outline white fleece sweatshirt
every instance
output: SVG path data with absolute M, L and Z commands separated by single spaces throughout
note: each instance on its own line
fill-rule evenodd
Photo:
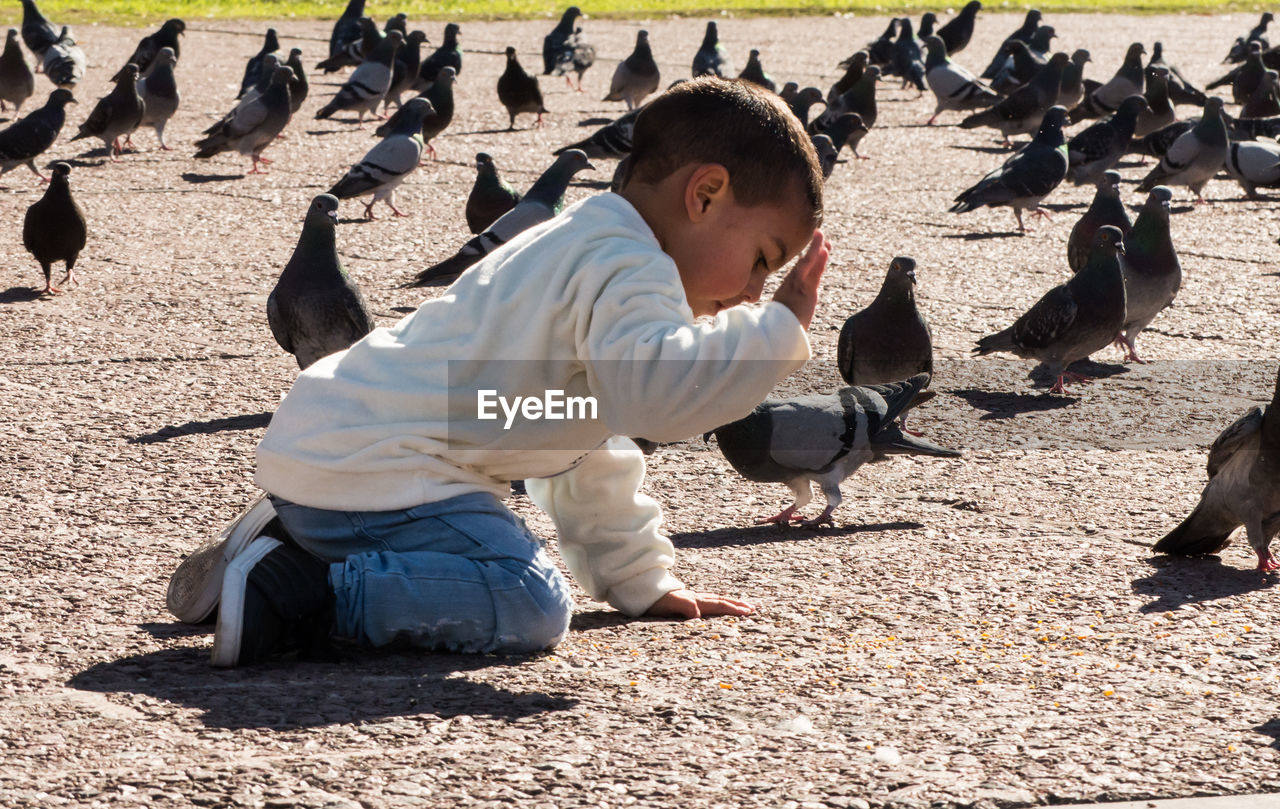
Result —
M 305 506 L 346 511 L 398 510 L 481 490 L 504 498 L 513 479 L 525 479 L 529 496 L 553 518 L 565 563 L 584 590 L 629 615 L 640 615 L 662 595 L 683 586 L 670 572 L 674 548 L 660 532 L 661 508 L 642 489 L 644 457 L 626 435 L 673 442 L 741 418 L 810 356 L 806 333 L 789 309 L 780 304 L 738 306 L 697 323 L 684 295 L 677 268 L 634 207 L 617 194 L 603 194 L 578 203 L 556 218 L 525 232 L 461 275 L 443 296 L 426 302 L 391 328 L 378 328 L 349 349 L 318 361 L 301 374 L 273 417 L 257 452 L 257 483 L 268 492 Z M 493 420 L 477 418 L 480 390 L 513 400 L 516 395 L 543 397 L 548 390 L 597 399 L 597 419 L 516 419 L 509 425 L 500 405 Z

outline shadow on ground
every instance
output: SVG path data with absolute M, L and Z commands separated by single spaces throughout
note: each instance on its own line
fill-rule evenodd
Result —
M 129 443 L 140 444 L 148 444 L 162 442 L 176 437 L 199 434 L 211 434 L 226 431 L 236 431 L 263 428 L 268 425 L 273 414 L 269 412 L 257 413 L 202 421 L 190 421 L 180 425 L 167 425 L 154 432 L 130 439 Z
M 783 527 L 771 524 L 759 525 L 744 524 L 740 527 L 729 527 L 700 532 L 690 532 L 671 534 L 670 539 L 676 547 L 691 548 L 749 546 L 775 542 L 783 542 L 807 539 L 815 537 L 839 537 L 855 534 L 922 529 L 925 525 L 915 522 L 897 521 L 880 523 L 810 527 L 801 525 Z
M 1184 605 L 1215 601 L 1275 586 L 1280 577 L 1274 573 L 1263 573 L 1256 570 L 1224 565 L 1218 556 L 1184 558 L 1159 555 L 1147 560 L 1155 568 L 1150 575 L 1134 580 L 1132 586 L 1133 592 L 1154 598 L 1139 610 L 1144 613 L 1166 612 L 1178 609 Z

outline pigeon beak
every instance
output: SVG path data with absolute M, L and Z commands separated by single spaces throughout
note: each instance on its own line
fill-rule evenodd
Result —
M 905 274 L 910 278 L 913 285 L 917 285 L 916 271 L 912 270 Z
M 328 212 L 327 217 L 332 221 L 334 225 L 339 225 L 339 219 L 338 214 L 336 210 Z
M 1117 242 L 1116 247 L 1117 253 L 1121 255 L 1125 255 L 1126 253 L 1123 243 Z
M 587 160 L 584 165 L 584 170 L 597 170 L 595 166 Z

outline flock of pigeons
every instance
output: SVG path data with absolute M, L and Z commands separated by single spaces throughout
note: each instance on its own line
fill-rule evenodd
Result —
M 1043 363 L 1057 379 L 1049 393 L 1065 393 L 1070 365 L 1115 342 L 1137 363 L 1136 336 L 1176 297 L 1183 274 L 1169 229 L 1171 186 L 1186 186 L 1196 194 L 1223 167 L 1252 195 L 1280 183 L 1280 88 L 1280 48 L 1272 49 L 1264 37 L 1271 15 L 1233 45 L 1226 60 L 1238 64 L 1207 88 L 1229 86 L 1241 113 L 1231 118 L 1219 97 L 1208 97 L 1165 61 L 1158 41 L 1144 66 L 1145 46 L 1134 42 L 1113 78 L 1102 84 L 1084 77 L 1089 51 L 1050 53 L 1055 33 L 1034 9 L 1001 46 L 979 78 L 950 59 L 969 45 L 981 3 L 974 0 L 944 26 L 926 12 L 916 33 L 909 18 L 894 19 L 879 38 L 840 63 L 844 73 L 828 91 L 773 81 L 754 49 L 738 77 L 778 92 L 807 127 L 828 178 L 846 145 L 853 153 L 877 120 L 876 85 L 890 75 L 937 99 L 930 125 L 947 110 L 969 113 L 959 126 L 995 128 L 1004 139 L 1028 133 L 1033 139 L 955 199 L 953 213 L 992 205 L 1012 207 L 1020 231 L 1023 211 L 1044 215 L 1038 204 L 1065 180 L 1096 185 L 1095 199 L 1071 231 L 1067 254 L 1073 277 L 1050 291 L 1007 329 L 980 339 L 973 353 L 1008 352 Z M 441 46 L 423 59 L 426 36 L 397 14 L 381 28 L 363 14 L 365 0 L 352 0 L 332 31 L 328 57 L 316 67 L 326 72 L 354 69 L 316 118 L 351 112 L 362 127 L 365 115 L 397 111 L 376 129 L 381 140 L 328 191 L 311 201 L 296 248 L 267 301 L 272 335 L 304 367 L 355 342 L 375 327 L 366 303 L 338 258 L 335 233 L 339 200 L 369 195 L 366 217 L 381 200 L 398 216 L 393 192 L 416 168 L 454 117 L 453 85 L 462 69 L 459 25 L 447 24 Z M 843 325 L 836 364 L 848 387 L 832 394 L 767 400 L 746 418 L 713 431 L 727 460 L 748 480 L 787 483 L 795 503 L 765 521 L 788 525 L 811 498 L 812 481 L 824 491 L 827 507 L 809 525 L 829 523 L 841 500 L 839 484 L 863 464 L 896 453 L 958 457 L 905 427 L 908 411 L 931 398 L 932 335 L 915 302 L 915 261 L 901 256 L 892 261 L 878 297 Z M 570 179 L 597 158 L 627 159 L 635 118 L 661 83 L 647 31 L 638 31 L 633 52 L 616 66 L 605 101 L 624 101 L 629 111 L 580 142 L 557 149 L 554 162 L 522 197 L 500 179 L 492 157 L 481 152 L 465 213 L 473 238 L 449 258 L 419 273 L 407 286 L 442 285 L 521 232 L 558 214 Z M 1280 568 L 1268 545 L 1280 524 L 1280 377 L 1271 406 L 1251 411 L 1221 434 L 1209 454 L 1210 481 L 1195 512 L 1156 545 L 1158 551 L 1180 554 L 1215 553 L 1242 524 L 1265 572 Z M 262 153 L 284 130 L 310 91 L 299 48 L 285 55 L 272 28 L 246 66 L 237 103 L 197 141 L 197 159 L 232 150 L 252 159 L 251 174 L 270 162 Z M 185 24 L 176 18 L 142 40 L 73 138 L 98 137 L 116 161 L 139 126 L 151 126 L 164 150 L 163 128 L 180 103 L 174 74 Z M 0 131 L 0 174 L 23 164 L 39 175 L 36 159 L 56 141 L 86 62 L 67 29 L 50 25 L 31 0 L 24 0 L 21 37 L 55 87 L 44 106 Z M 67 284 L 88 233 L 68 183 L 69 164 L 53 163 L 46 193 L 27 210 L 22 240 L 45 272 L 45 293 L 53 293 L 51 265 L 65 261 Z M 543 42 L 543 75 L 559 75 L 579 91 L 596 54 L 579 25 L 581 10 L 571 6 Z M 496 92 L 514 127 L 518 114 L 546 114 L 537 77 L 522 69 L 515 48 L 509 48 Z M 11 29 L 0 62 L 0 100 L 19 108 L 34 92 L 34 77 Z M 1120 199 L 1117 163 L 1129 152 L 1159 159 L 1139 187 L 1149 195 L 1134 222 Z M 735 76 L 713 21 L 692 61 L 692 75 Z M 1201 115 L 1179 120 L 1174 104 L 1196 104 Z M 1091 122 L 1068 140 L 1065 126 Z

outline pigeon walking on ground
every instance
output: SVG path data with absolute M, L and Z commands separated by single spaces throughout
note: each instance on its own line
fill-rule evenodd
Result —
M 642 29 L 638 34 L 633 52 L 618 65 L 612 78 L 609 94 L 604 97 L 603 101 L 625 101 L 629 110 L 641 104 L 644 98 L 657 90 L 660 82 L 660 72 L 651 50 L 648 31 Z
M 1015 41 L 1005 45 L 1012 62 L 1000 70 L 990 83 L 991 88 L 1000 94 L 1008 94 L 1030 81 L 1047 62 L 1047 58 L 1033 52 L 1027 44 Z
M 447 23 L 444 30 L 442 44 L 427 58 L 423 60 L 419 72 L 419 81 L 414 85 L 414 89 L 424 93 L 436 80 L 443 68 L 448 67 L 453 69 L 455 78 L 461 74 L 462 66 L 462 51 L 459 44 L 460 26 L 455 23 Z
M 1068 176 L 1072 183 L 1078 185 L 1097 182 L 1104 172 L 1114 167 L 1129 149 L 1140 114 L 1151 110 L 1144 96 L 1134 95 L 1124 100 L 1115 113 L 1091 125 L 1068 140 L 1067 149 L 1069 163 Z
M 788 525 L 812 498 L 811 483 L 817 483 L 826 497 L 826 507 L 817 517 L 800 523 L 809 526 L 834 524 L 832 515 L 842 502 L 840 483 L 866 463 L 880 461 L 893 454 L 959 457 L 961 453 L 903 433 L 895 420 L 916 403 L 930 376 L 922 373 L 909 379 L 884 385 L 847 387 L 832 394 L 766 400 L 744 418 L 713 430 L 722 454 L 738 473 L 751 482 L 783 482 L 794 492 L 795 502 L 775 515 L 755 522 Z
M 563 198 L 569 182 L 578 171 L 594 168 L 580 150 L 569 150 L 558 156 L 552 166 L 544 172 L 515 207 L 497 220 L 486 230 L 465 243 L 455 255 L 419 273 L 407 286 L 435 286 L 450 283 L 463 271 L 524 231 L 555 216 L 563 208 Z
M 497 96 L 509 114 L 509 131 L 515 129 L 514 123 L 517 116 L 522 113 L 536 114 L 535 127 L 542 127 L 542 115 L 547 113 L 537 77 L 525 71 L 518 60 L 515 48 L 508 46 L 506 50 L 506 67 L 497 81 Z
M 565 49 L 573 36 L 576 22 L 582 13 L 580 8 L 576 6 L 569 6 L 564 12 L 556 26 L 544 37 L 542 54 L 544 70 L 543 75 L 550 75 L 555 68 L 561 54 Z
M 853 87 L 829 105 L 822 115 L 817 118 L 810 127 L 814 132 L 821 131 L 828 127 L 831 121 L 843 114 L 851 112 L 858 114 L 867 128 L 873 127 L 878 118 L 878 107 L 876 95 L 876 85 L 880 80 L 881 72 L 879 67 L 871 64 Z
M 1131 231 L 1132 225 L 1128 212 L 1120 197 L 1121 174 L 1113 170 L 1107 170 L 1097 182 L 1095 195 L 1089 207 L 1073 227 L 1068 239 L 1067 250 L 1068 264 L 1073 274 L 1079 272 L 1087 263 L 1097 231 L 1104 226 L 1114 226 L 1125 236 Z
M 970 41 L 975 25 L 976 14 L 981 8 L 981 0 L 971 0 L 962 9 L 957 16 L 942 26 L 936 31 L 936 35 L 944 42 L 947 54 L 954 56 L 964 49 Z
M 272 143 L 288 123 L 292 115 L 288 85 L 293 70 L 282 65 L 277 67 L 266 93 L 248 104 L 240 106 L 220 122 L 208 136 L 197 142 L 196 158 L 209 158 L 224 151 L 235 150 L 252 160 L 251 174 L 265 173 L 258 166 L 273 162 L 262 156 L 262 152 Z
M 826 99 L 829 104 L 853 87 L 861 77 L 869 63 L 869 55 L 867 51 L 861 50 L 854 53 L 850 58 L 845 68 L 845 72 L 831 87 L 828 91 Z
M 83 211 L 73 198 L 68 180 L 71 168 L 68 163 L 58 162 L 52 166 L 52 177 L 43 196 L 29 207 L 25 214 L 22 233 L 24 246 L 35 258 L 42 268 L 46 284 L 41 294 L 50 294 L 62 291 L 51 284 L 51 267 L 54 262 L 65 262 L 66 274 L 60 284 L 75 283 L 74 266 L 87 241 L 87 227 Z
M 1069 62 L 1065 65 L 1062 75 L 1056 103 L 1070 110 L 1078 104 L 1083 97 L 1085 81 L 1084 74 L 1085 64 L 1092 61 L 1090 52 L 1086 49 L 1077 49 L 1071 54 Z
M 1272 398 L 1266 409 L 1255 407 L 1222 431 L 1209 449 L 1207 467 L 1209 479 L 1194 510 L 1175 528 L 1154 544 L 1154 552 L 1182 556 L 1216 555 L 1227 547 L 1235 530 L 1243 525 L 1249 543 L 1257 558 L 1259 572 L 1272 572 L 1280 568 L 1280 563 L 1271 550 L 1271 542 L 1280 529 L 1280 379 L 1278 375 Z
M 715 21 L 709 21 L 706 26 L 704 37 L 700 46 L 694 57 L 692 65 L 692 76 L 696 78 L 703 75 L 715 75 L 726 79 L 733 75 L 733 69 L 725 50 L 718 40 L 718 29 Z
M 268 298 L 267 311 L 269 325 L 278 344 L 296 358 L 300 369 L 305 369 L 322 357 L 347 349 L 376 327 L 362 293 L 343 268 L 336 249 L 335 229 L 338 222 L 338 200 L 331 195 L 323 194 L 314 198 L 308 210 L 297 246 Z
M 585 73 L 594 63 L 596 55 L 595 48 L 586 40 L 580 27 L 575 30 L 565 48 L 561 52 L 553 71 L 553 75 L 563 76 L 570 87 L 574 87 L 573 81 L 569 77 L 569 71 L 573 72 L 577 77 L 576 92 L 584 92 L 582 85 L 582 78 Z
M 993 79 L 1005 63 L 1007 58 L 1005 47 L 1005 43 L 1012 41 L 1030 42 L 1032 36 L 1039 25 L 1042 17 L 1041 12 L 1035 9 L 1030 9 L 1027 13 L 1021 26 L 1008 36 L 1001 45 L 992 61 L 984 71 L 980 74 L 980 78 L 987 80 Z
M 1237 37 L 1223 63 L 1235 63 L 1242 62 L 1247 57 L 1248 47 L 1251 43 L 1257 42 L 1263 50 L 1270 48 L 1265 33 L 1269 24 L 1273 19 L 1273 14 L 1269 12 L 1263 12 L 1258 24 L 1251 29 L 1244 37 Z
M 364 37 L 360 25 L 360 20 L 364 15 L 365 0 L 349 0 L 345 10 L 335 23 L 330 36 L 328 54 L 330 58 L 336 57 L 347 49 L 352 43 L 357 43 Z
M 1139 113 L 1133 135 L 1135 139 L 1140 139 L 1176 121 L 1176 113 L 1170 100 L 1168 78 L 1170 73 L 1166 67 L 1147 67 L 1145 97 L 1149 108 Z M 1131 144 L 1130 151 L 1134 151 L 1135 145 Z
M 920 94 L 924 93 L 926 68 L 924 63 L 919 40 L 915 37 L 910 19 L 904 18 L 899 28 L 899 34 L 894 43 L 892 59 L 890 65 L 894 74 L 902 78 L 904 88 L 909 85 L 914 86 Z
M 403 44 L 405 38 L 397 31 L 392 31 L 380 45 L 361 63 L 329 102 L 316 113 L 316 119 L 325 119 L 340 111 L 354 111 L 358 113 L 358 122 L 362 127 L 365 114 L 376 114 L 377 108 L 390 88 L 393 72 L 392 65 L 397 52 Z
M 477 177 L 466 201 L 465 216 L 469 230 L 474 234 L 479 234 L 487 229 L 499 218 L 515 207 L 521 199 L 521 195 L 499 177 L 493 157 L 483 152 L 476 155 Z
M 0 57 L 0 110 L 5 109 L 4 101 L 14 105 L 15 114 L 19 111 L 22 105 L 34 92 L 34 75 L 27 63 L 19 45 L 17 29 L 9 29 L 5 45 Z
M 432 159 L 436 159 L 437 153 L 431 141 L 441 134 L 451 123 L 455 108 L 453 89 L 457 74 L 451 66 L 445 66 L 438 74 L 428 90 L 421 96 L 431 102 L 431 111 L 422 122 L 422 134 L 425 147 Z M 375 130 L 375 136 L 384 137 L 394 130 L 400 127 L 404 117 L 413 113 L 401 108 Z
M 1229 175 L 1239 183 L 1247 196 L 1252 199 L 1258 196 L 1257 187 L 1271 188 L 1280 187 L 1280 144 L 1273 140 L 1257 140 L 1255 141 L 1231 141 L 1225 166 Z
M 737 78 L 750 81 L 772 92 L 777 92 L 777 84 L 771 76 L 764 70 L 760 60 L 760 50 L 752 49 L 749 54 L 748 62 Z
M 65 122 L 65 105 L 76 102 L 69 90 L 58 88 L 52 92 L 44 105 L 27 116 L 16 121 L 0 132 L 0 176 L 19 166 L 25 165 L 42 180 L 48 180 L 37 168 L 35 160 L 54 143 Z
M 1144 88 L 1144 67 L 1142 63 L 1142 57 L 1146 52 L 1142 43 L 1135 42 L 1130 45 L 1121 66 L 1110 80 L 1092 92 L 1076 107 L 1070 111 L 1069 116 L 1072 124 L 1090 118 L 1101 117 L 1117 110 L 1122 102 L 1127 98 L 1134 95 L 1142 95 Z
M 121 138 L 130 134 L 140 125 L 146 108 L 137 88 L 138 71 L 136 66 L 126 65 L 112 91 L 97 102 L 86 121 L 80 125 L 78 133 L 70 139 L 73 141 L 89 137 L 96 137 L 102 140 L 112 162 L 118 162 L 118 155 L 122 153 Z
M 172 148 L 165 144 L 163 134 L 167 123 L 177 111 L 180 103 L 180 96 L 176 82 L 174 68 L 176 57 L 172 50 L 166 46 L 154 58 L 146 74 L 137 82 L 138 92 L 143 102 L 144 112 L 140 122 L 140 126 L 151 126 L 154 130 L 162 150 L 171 152 Z M 130 144 L 127 137 L 126 145 Z
M 1044 363 L 1056 380 L 1049 393 L 1068 393 L 1064 384 L 1064 376 L 1087 382 L 1087 377 L 1067 371 L 1069 365 L 1110 344 L 1124 325 L 1126 310 L 1125 288 L 1120 257 L 1124 252 L 1120 230 L 1112 226 L 1104 226 L 1098 229 L 1087 265 L 1065 283 L 1052 289 L 1009 327 L 979 340 L 972 353 L 981 356 L 996 352 L 1007 352 Z
M 1206 103 L 1201 119 L 1193 128 L 1179 136 L 1168 149 L 1160 161 L 1143 180 L 1138 190 L 1150 191 L 1157 185 L 1185 185 L 1196 195 L 1195 204 L 1203 204 L 1207 202 L 1202 195 L 1202 189 L 1223 165 L 1228 153 L 1228 136 L 1222 116 L 1222 99 L 1212 96 Z
M 421 44 L 426 41 L 426 34 L 418 29 L 408 34 L 404 44 L 397 53 L 394 62 L 391 82 L 384 97 L 384 115 L 393 102 L 398 108 L 402 105 L 401 97 L 405 92 L 409 92 L 417 80 L 421 62 Z
M 37 64 L 37 69 L 43 64 L 46 52 L 60 37 L 59 28 L 55 26 L 41 13 L 34 0 L 20 0 L 23 10 L 21 28 L 21 34 L 23 42 L 32 52 Z
M 44 52 L 43 71 L 55 86 L 66 89 L 74 87 L 84 76 L 87 64 L 85 55 L 71 35 L 68 27 L 64 26 L 57 40 Z
M 418 167 L 424 146 L 421 134 L 422 119 L 430 112 L 430 103 L 425 97 L 419 96 L 408 101 L 405 106 L 408 114 L 403 117 L 400 125 L 376 145 L 327 192 L 339 199 L 348 199 L 372 193 L 372 198 L 365 207 L 364 217 L 373 220 L 373 206 L 384 200 L 395 216 L 407 216 L 394 206 L 394 191 Z
M 999 96 L 964 68 L 949 60 L 944 42 L 938 36 L 930 36 L 925 41 L 927 56 L 925 78 L 936 99 L 935 111 L 926 123 L 932 126 L 938 115 L 947 110 L 970 110 L 988 107 L 999 101 Z
M 262 45 L 259 51 L 248 60 L 245 67 L 239 92 L 236 97 L 241 98 L 252 88 L 262 80 L 264 73 L 264 60 L 268 54 L 274 55 L 278 63 L 284 60 L 281 50 L 277 32 L 274 28 L 268 28 Z M 270 71 L 265 71 L 269 81 Z
M 1152 189 L 1129 234 L 1124 237 L 1125 255 L 1123 266 L 1126 294 L 1126 316 L 1123 330 L 1116 340 L 1126 349 L 1125 361 L 1143 363 L 1136 350 L 1136 338 L 1162 310 L 1171 305 L 1181 285 L 1182 275 L 1181 266 L 1170 235 L 1169 206 L 1173 191 L 1163 185 Z
M 815 140 L 819 135 L 825 135 L 831 143 L 834 151 L 830 158 L 831 162 L 830 169 L 823 163 L 824 178 L 829 176 L 840 153 L 846 145 L 850 148 L 856 159 L 869 159 L 858 154 L 858 146 L 862 139 L 867 134 L 868 129 L 861 117 L 856 113 L 843 113 L 830 123 L 823 132 L 814 135 Z
M 964 129 L 991 127 L 998 129 L 1004 137 L 1006 145 L 1010 145 L 1010 137 L 1035 132 L 1049 109 L 1056 103 L 1061 83 L 1061 76 L 1070 58 L 1064 53 L 1056 53 L 1030 82 L 986 110 L 974 113 L 961 121 L 960 127 Z
M 1039 130 L 1031 143 L 1005 161 L 1001 167 L 989 173 L 976 184 L 957 196 L 950 212 L 963 213 L 984 206 L 992 207 L 1007 206 L 1012 207 L 1020 232 L 1026 232 L 1021 213 L 1028 209 L 1033 215 L 1048 216 L 1039 206 L 1040 201 L 1057 187 L 1066 176 L 1068 161 L 1062 130 L 1067 113 L 1062 107 L 1054 106 L 1045 114 Z
M 173 53 L 175 64 L 180 57 L 181 52 L 180 39 L 186 28 L 184 20 L 175 18 L 168 20 L 155 32 L 143 37 L 126 63 L 131 63 L 136 65 L 144 76 L 162 48 L 168 47 Z
M 362 16 L 354 22 L 356 31 L 341 50 L 331 55 L 317 64 L 316 68 L 327 74 L 349 67 L 358 66 L 365 58 L 385 37 L 371 18 Z

